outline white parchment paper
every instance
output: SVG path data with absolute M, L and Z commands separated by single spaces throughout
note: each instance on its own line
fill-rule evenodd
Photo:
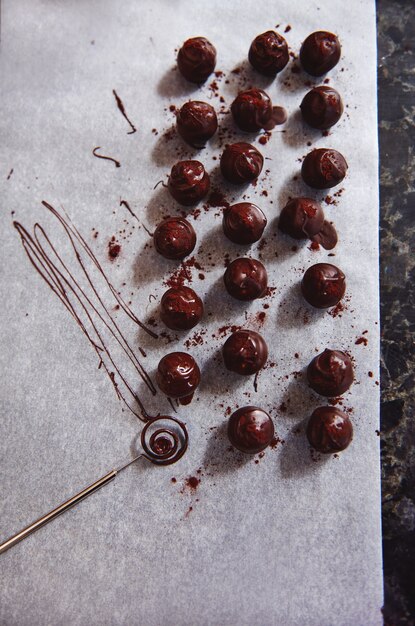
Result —
M 266 89 L 274 102 L 288 108 L 289 119 L 262 147 L 256 138 L 235 132 L 228 115 L 220 115 L 221 128 L 229 128 L 229 140 L 252 140 L 268 159 L 257 186 L 241 190 L 220 185 L 229 202 L 244 197 L 260 205 L 269 218 L 264 244 L 242 249 L 226 240 L 221 231 L 221 208 L 211 208 L 189 216 L 199 239 L 194 255 L 201 268 L 190 268 L 193 287 L 205 298 L 206 316 L 197 341 L 193 333 L 151 339 L 120 313 L 118 320 L 151 376 L 161 356 L 171 350 L 189 350 L 202 369 L 202 384 L 192 404 L 177 413 L 189 425 L 190 449 L 177 465 L 165 468 L 134 465 L 111 484 L 1 557 L 0 622 L 5 625 L 202 625 L 365 626 L 380 624 L 382 599 L 378 407 L 378 214 L 375 5 L 368 0 L 218 2 L 103 0 L 83 1 L 6 0 L 2 5 L 0 76 L 1 280 L 1 536 L 3 540 L 132 454 L 142 424 L 122 407 L 92 348 L 63 306 L 31 266 L 11 221 L 17 220 L 29 228 L 38 220 L 63 252 L 68 252 L 63 231 L 40 203 L 44 199 L 60 210 L 63 206 L 99 258 L 109 278 L 141 320 L 158 319 L 157 304 L 176 265 L 157 257 L 142 223 L 152 231 L 162 216 L 182 211 L 159 184 L 177 159 L 198 154 L 217 187 L 220 177 L 216 168 L 224 139 L 216 138 L 199 154 L 166 133 L 175 121 L 169 105 L 179 106 L 190 97 L 208 101 L 227 110 L 239 89 L 252 84 Z M 246 67 L 247 50 L 254 36 L 278 24 L 295 54 L 308 33 L 321 29 L 337 32 L 344 46 L 341 62 L 328 76 L 347 104 L 341 121 L 326 138 L 303 125 L 297 113 L 309 77 L 291 72 L 292 62 L 275 81 L 267 81 Z M 335 222 L 340 238 L 333 257 L 292 241 L 277 231 L 276 218 L 289 195 L 310 193 L 297 178 L 301 159 L 311 147 L 338 148 L 348 160 L 349 170 L 336 205 L 325 205 L 326 216 Z M 356 383 L 344 397 L 343 408 L 350 409 L 355 431 L 353 444 L 337 458 L 311 456 L 303 424 L 314 408 L 326 403 L 306 386 L 303 370 L 314 355 L 328 346 L 349 351 L 355 359 Z M 282 444 L 255 460 L 229 451 L 224 431 L 226 409 L 255 403 L 271 413 Z M 257 393 L 252 380 L 226 374 L 219 353 L 231 323 L 261 331 L 270 348 L 269 366 L 259 375 Z M 334 261 L 348 276 L 345 309 L 336 317 L 307 308 L 298 290 L 303 270 L 319 261 Z M 264 259 L 273 295 L 246 305 L 230 300 L 222 286 L 225 255 L 247 254 Z M 187 85 L 174 70 L 176 48 L 189 36 L 206 35 L 218 49 L 218 89 Z M 160 392 L 153 398 L 137 378 L 136 385 L 150 411 L 171 413 L 171 408 Z M 134 135 L 114 102 L 114 88 L 138 131 Z M 115 262 L 108 259 L 108 243 L 113 235 L 122 247 Z M 91 155 L 95 146 L 121 162 L 121 168 Z M 189 475 L 201 479 L 196 491 L 185 486 Z M 127 199 L 140 223 L 119 202 Z

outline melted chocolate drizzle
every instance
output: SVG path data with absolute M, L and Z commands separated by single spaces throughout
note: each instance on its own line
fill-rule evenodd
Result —
M 115 159 L 111 157 L 97 154 L 97 152 L 96 151 L 101 149 L 100 145 L 99 147 L 95 147 L 92 152 L 95 157 L 102 159 L 111 161 L 115 164 L 116 168 L 117 168 L 121 167 L 121 163 Z
M 97 324 L 98 318 L 110 336 L 111 342 L 115 341 L 152 394 L 156 395 L 156 389 L 150 377 L 138 359 L 131 346 L 99 293 L 87 265 L 91 264 L 101 277 L 120 308 L 131 320 L 155 339 L 158 335 L 145 326 L 136 316 L 110 282 L 98 260 L 85 240 L 67 215 L 63 216 L 47 202 L 43 201 L 43 205 L 60 223 L 64 230 L 77 266 L 86 279 L 93 295 L 88 295 L 85 289 L 69 269 L 58 250 L 53 244 L 42 225 L 36 222 L 31 233 L 16 220 L 13 224 L 20 236 L 22 245 L 31 263 L 53 292 L 61 301 L 75 320 L 97 354 L 99 359 L 99 368 L 103 367 L 111 381 L 118 397 L 135 416 L 145 422 L 153 420 L 146 411 L 142 402 L 121 370 L 110 350 Z M 134 402 L 139 410 L 133 409 Z
M 123 116 L 124 117 L 131 128 L 131 131 L 127 132 L 127 134 L 134 134 L 137 130 L 128 117 L 126 113 L 124 105 L 122 101 L 115 90 L 112 91 L 112 92 L 115 98 L 118 108 Z
M 144 223 L 140 221 L 140 220 L 135 213 L 134 213 L 129 204 L 126 200 L 121 199 L 120 202 L 120 206 L 124 206 L 128 211 L 137 221 L 144 229 L 151 238 L 153 237 L 154 233 L 150 233 L 152 232 L 146 227 Z
M 161 415 L 147 422 L 142 431 L 141 436 L 141 444 L 145 457 L 150 461 L 159 465 L 168 465 L 176 462 L 183 456 L 187 449 L 189 440 L 187 430 L 184 424 L 176 418 Z

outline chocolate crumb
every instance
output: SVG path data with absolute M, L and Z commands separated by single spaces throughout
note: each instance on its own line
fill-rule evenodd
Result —
M 114 236 L 111 241 L 108 244 L 108 254 L 111 261 L 115 260 L 119 255 L 121 251 L 121 245 L 116 242 Z
M 191 476 L 187 478 L 185 482 L 185 486 L 189 488 L 194 491 L 197 489 L 201 481 L 197 477 L 193 476 Z

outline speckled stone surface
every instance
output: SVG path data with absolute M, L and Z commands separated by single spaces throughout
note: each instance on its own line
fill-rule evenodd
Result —
M 377 5 L 378 23 L 379 140 L 380 144 L 381 238 L 382 400 L 381 414 L 383 525 L 383 540 L 385 587 L 385 622 L 388 626 L 415 625 L 415 427 L 413 397 L 415 374 L 414 328 L 415 318 L 415 39 L 415 4 L 413 0 L 379 0 Z

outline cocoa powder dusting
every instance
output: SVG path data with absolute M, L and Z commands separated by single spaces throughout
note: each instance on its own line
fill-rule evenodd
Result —
M 274 436 L 269 445 L 271 449 L 275 449 L 277 448 L 279 444 L 284 444 L 284 440 L 278 437 L 279 436 Z
M 214 189 L 209 195 L 207 201 L 208 206 L 213 208 L 222 207 L 229 208 L 230 204 L 226 199 L 224 195 L 220 190 L 216 189 Z
M 334 308 L 329 310 L 328 313 L 334 318 L 338 316 L 340 317 L 343 315 L 341 315 L 345 308 L 344 304 L 341 302 L 339 302 Z

